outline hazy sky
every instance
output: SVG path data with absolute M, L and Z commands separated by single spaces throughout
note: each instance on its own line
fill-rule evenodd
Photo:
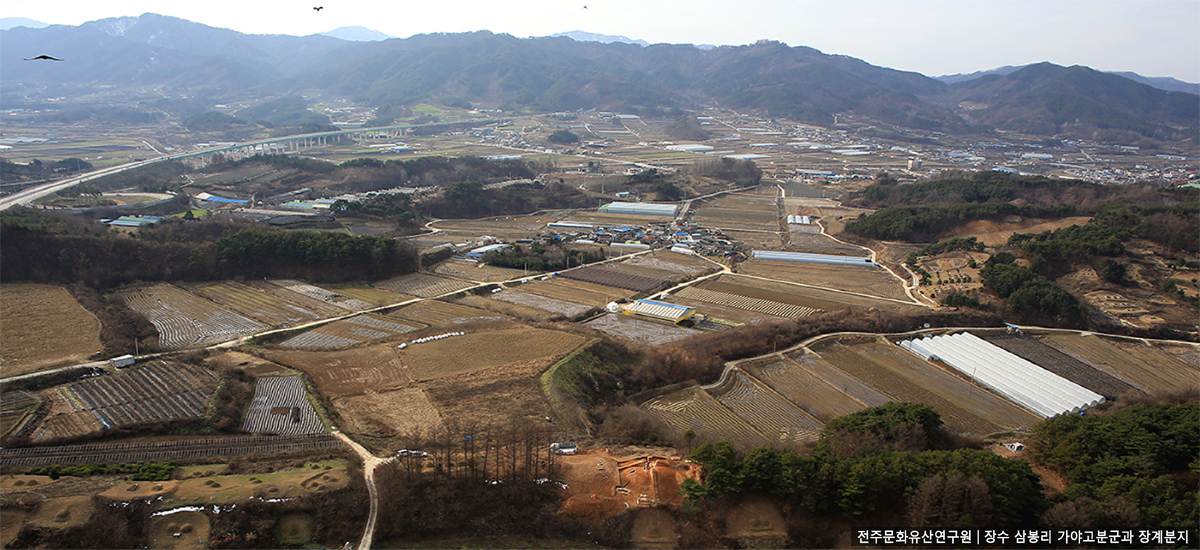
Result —
M 932 76 L 1047 61 L 1062 65 L 1080 64 L 1107 71 L 1132 71 L 1147 76 L 1170 76 L 1193 83 L 1200 81 L 1200 0 L 927 0 L 912 2 L 873 0 L 449 0 L 432 1 L 324 0 L 211 0 L 182 1 L 140 0 L 0 0 L 0 15 L 25 17 L 53 24 L 76 24 L 101 18 L 157 13 L 247 33 L 307 35 L 356 24 L 402 38 L 420 33 L 486 30 L 522 37 L 539 36 L 575 30 L 625 36 L 654 43 L 747 44 L 764 38 L 813 47 L 825 53 L 854 56 L 876 65 L 920 72 Z

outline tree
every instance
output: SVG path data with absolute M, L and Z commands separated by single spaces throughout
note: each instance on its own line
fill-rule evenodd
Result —
M 1103 263 L 1098 273 L 1103 280 L 1114 284 L 1123 285 L 1126 281 L 1127 269 L 1125 265 L 1112 259 L 1106 259 Z
M 580 140 L 578 136 L 568 130 L 558 130 L 548 135 L 547 140 L 553 143 L 564 144 L 569 144 L 578 143 Z

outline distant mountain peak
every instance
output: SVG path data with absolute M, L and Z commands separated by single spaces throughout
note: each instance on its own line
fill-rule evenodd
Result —
M 616 35 L 605 35 L 576 30 L 563 33 L 557 33 L 550 36 L 552 38 L 563 37 L 567 37 L 577 41 L 584 42 L 590 41 L 607 44 L 616 42 L 621 43 L 637 45 L 645 47 L 650 45 L 647 41 L 639 39 L 635 40 L 624 36 Z
M 25 27 L 37 29 L 50 26 L 46 23 L 23 17 L 5 17 L 0 19 L 0 30 L 7 30 L 18 27 Z
M 387 40 L 396 37 L 371 29 L 361 26 L 344 26 L 327 32 L 319 33 L 322 35 L 349 41 L 362 41 L 362 42 Z

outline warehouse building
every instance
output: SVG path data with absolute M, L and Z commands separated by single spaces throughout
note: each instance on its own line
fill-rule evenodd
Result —
M 607 213 L 616 214 L 647 216 L 668 216 L 675 217 L 679 205 L 671 204 L 637 203 L 619 202 L 613 202 L 600 207 L 598 211 Z

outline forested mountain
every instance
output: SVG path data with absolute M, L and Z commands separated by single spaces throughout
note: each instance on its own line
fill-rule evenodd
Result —
M 96 85 L 154 87 L 220 101 L 230 97 L 295 95 L 315 91 L 376 106 L 429 102 L 485 104 L 545 111 L 599 108 L 652 115 L 707 103 L 825 126 L 834 124 L 834 114 L 845 114 L 899 126 L 947 132 L 986 131 L 991 128 L 1042 134 L 1074 133 L 1102 139 L 1131 133 L 1166 140 L 1194 137 L 1200 123 L 1195 94 L 1168 92 L 1119 76 L 1080 67 L 1062 67 L 1044 63 L 949 84 L 920 74 L 875 66 L 858 59 L 771 41 L 703 49 L 690 45 L 606 43 L 558 37 L 520 39 L 488 32 L 418 35 L 405 39 L 353 43 L 324 35 L 304 36 L 248 35 L 163 16 L 148 14 L 90 22 L 76 27 L 55 25 L 41 29 L 21 27 L 0 32 L 0 61 L 6 69 L 0 91 L 7 106 L 36 106 L 39 98 L 88 94 Z M 20 58 L 43 53 L 66 59 L 61 63 L 25 63 Z

